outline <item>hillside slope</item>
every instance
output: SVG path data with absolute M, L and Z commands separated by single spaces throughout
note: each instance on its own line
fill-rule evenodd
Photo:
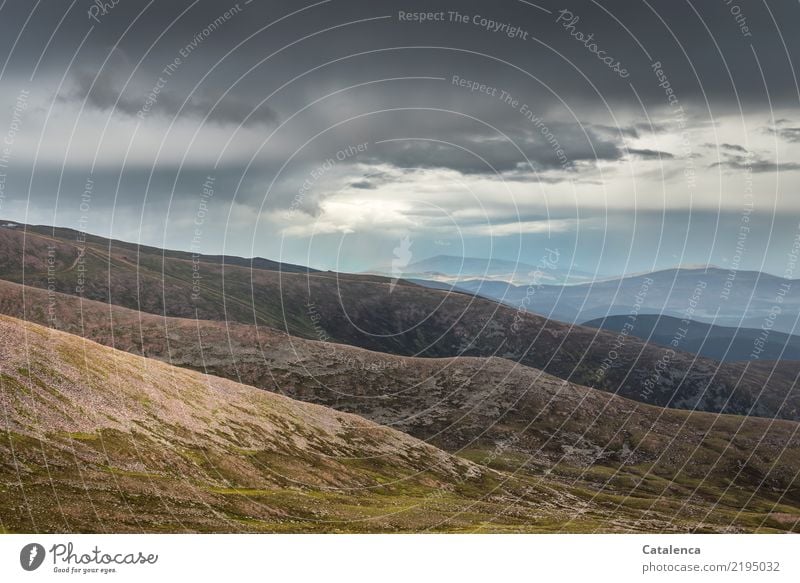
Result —
M 109 531 L 357 531 L 465 527 L 501 512 L 490 501 L 499 476 L 403 434 L 356 417 L 114 350 L 68 335 L 0 316 L 0 406 L 3 412 L 3 434 L 0 440 L 0 527 L 8 532 Z M 555 498 L 535 510 L 557 512 Z M 461 519 L 457 511 L 468 511 Z
M 545 373 L 498 358 L 424 359 L 392 356 L 341 345 L 297 339 L 275 330 L 234 324 L 162 318 L 86 301 L 79 307 L 75 298 L 60 296 L 58 319 L 61 325 L 105 343 L 198 370 L 202 370 L 301 399 L 359 415 L 400 430 L 483 465 L 538 480 L 543 475 L 624 506 L 649 501 L 657 515 L 669 509 L 676 524 L 691 522 L 714 507 L 709 523 L 721 521 L 739 528 L 761 526 L 782 529 L 777 514 L 800 517 L 800 489 L 795 481 L 800 467 L 800 446 L 797 423 L 664 410 L 565 382 Z M 67 326 L 65 320 L 71 313 L 74 317 Z M 739 508 L 748 511 L 737 517 Z
M 154 314 L 249 324 L 266 325 L 305 339 L 321 339 L 402 356 L 446 357 L 463 356 L 483 357 L 498 356 L 546 371 L 554 376 L 659 406 L 792 419 L 800 419 L 800 397 L 790 384 L 773 382 L 771 376 L 724 366 L 714 361 L 652 345 L 630 336 L 621 340 L 615 334 L 544 319 L 519 306 L 516 310 L 495 302 L 468 295 L 428 289 L 402 281 L 393 287 L 387 278 L 326 273 L 291 273 L 226 265 L 201 259 L 198 263 L 148 251 L 136 255 L 130 249 L 119 250 L 116 242 L 87 244 L 85 251 L 73 240 L 0 227 L 0 277 L 10 281 L 25 282 L 31 286 L 59 291 Z

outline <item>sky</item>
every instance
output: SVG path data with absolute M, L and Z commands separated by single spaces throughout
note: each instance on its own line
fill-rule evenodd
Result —
M 558 249 L 563 266 L 604 276 L 703 263 L 784 274 L 794 239 L 800 234 L 800 90 L 794 64 L 800 62 L 800 3 L 790 0 L 768 2 L 655 0 L 636 2 L 426 1 L 169 1 L 121 0 L 117 2 L 8 0 L 0 4 L 0 218 L 28 223 L 67 226 L 109 237 L 201 253 L 259 256 L 326 269 L 360 271 L 390 264 L 404 239 L 412 261 L 440 254 L 500 258 L 534 264 L 550 249 Z

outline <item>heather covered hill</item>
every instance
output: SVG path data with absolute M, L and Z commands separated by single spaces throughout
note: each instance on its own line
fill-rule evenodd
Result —
M 12 532 L 141 531 L 357 531 L 467 527 L 501 511 L 494 496 L 512 496 L 511 490 L 498 489 L 500 474 L 447 454 L 404 434 L 351 415 L 110 349 L 77 337 L 0 316 L 0 403 L 4 412 L 0 462 L 0 528 Z M 532 515 L 545 508 L 558 516 L 558 505 L 553 498 L 547 505 L 524 502 Z M 462 518 L 449 518 L 460 510 L 470 511 Z
M 294 338 L 269 328 L 178 319 L 166 319 L 84 300 L 81 321 L 76 298 L 60 296 L 58 320 L 64 328 L 83 332 L 90 338 L 180 366 L 211 373 L 360 416 L 406 433 L 475 462 L 532 479 L 546 475 L 621 504 L 632 490 L 658 513 L 668 509 L 679 524 L 716 506 L 715 517 L 744 529 L 760 526 L 781 529 L 779 514 L 799 515 L 800 491 L 796 479 L 800 449 L 797 423 L 659 409 L 568 382 L 501 358 L 425 359 L 393 356 L 346 346 Z M 738 509 L 744 507 L 748 510 L 734 520 Z M 70 324 L 63 318 L 73 313 Z

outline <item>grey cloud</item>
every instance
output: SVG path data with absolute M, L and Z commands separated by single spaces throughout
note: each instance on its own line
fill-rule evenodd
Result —
M 676 156 L 668 152 L 649 149 L 638 149 L 630 148 L 626 150 L 630 154 L 637 157 L 645 159 L 672 159 Z
M 771 109 L 797 111 L 797 95 L 791 63 L 800 63 L 800 40 L 791 29 L 800 16 L 800 5 L 794 2 L 740 3 L 753 36 L 743 37 L 725 2 L 686 3 L 666 0 L 602 4 L 616 19 L 591 0 L 574 0 L 565 6 L 580 18 L 580 31 L 593 34 L 599 47 L 623 61 L 631 76 L 623 81 L 553 21 L 554 17 L 523 2 L 415 0 L 342 0 L 320 4 L 259 32 L 271 23 L 314 1 L 262 0 L 241 5 L 244 10 L 201 42 L 160 94 L 150 117 L 172 118 L 196 83 L 201 85 L 183 109 L 183 115 L 229 126 L 237 126 L 266 95 L 276 94 L 245 123 L 259 128 L 284 120 L 324 95 L 356 86 L 297 115 L 270 140 L 270 153 L 256 159 L 234 197 L 245 209 L 291 209 L 299 187 L 318 163 L 348 144 L 370 142 L 366 155 L 337 163 L 339 175 L 326 175 L 295 207 L 313 216 L 333 186 L 378 187 L 394 177 L 363 176 L 362 163 L 372 169 L 390 166 L 411 174 L 415 168 L 444 168 L 470 175 L 491 176 L 492 170 L 476 156 L 442 142 L 450 142 L 475 151 L 501 172 L 502 180 L 557 182 L 597 180 L 595 160 L 623 160 L 627 154 L 652 159 L 660 154 L 651 145 L 625 151 L 625 142 L 678 129 L 651 63 L 659 62 L 687 116 L 687 129 L 695 131 L 730 113 L 769 117 Z M 85 3 L 68 3 L 7 0 L 0 11 L 0 50 L 9 57 L 0 95 L 13 96 L 32 74 L 36 96 L 49 95 L 70 66 L 71 83 L 55 107 L 87 102 L 90 108 L 135 117 L 161 72 L 200 31 L 232 5 L 214 0 L 122 1 L 90 30 Z M 174 162 L 160 164 L 144 203 L 148 171 L 125 172 L 116 204 L 161 209 L 176 197 L 192 210 L 205 170 L 192 158 L 173 191 Z M 523 26 L 536 40 L 513 40 L 469 24 L 403 24 L 395 18 L 398 10 L 457 10 Z M 514 107 L 494 96 L 454 86 L 449 80 L 456 74 L 506 91 L 542 116 L 568 160 L 563 164 L 547 138 Z M 765 173 L 800 169 L 795 162 L 774 163 L 764 155 L 744 159 L 744 147 L 726 143 L 709 145 L 726 155 L 714 167 Z M 32 205 L 49 211 L 48 202 L 58 187 L 58 174 L 38 163 L 35 172 Z M 228 174 L 218 178 L 217 204 L 232 202 L 249 150 L 229 163 Z M 86 172 L 67 167 L 60 204 L 73 204 Z M 798 116 L 783 112 L 773 128 L 787 142 L 800 141 Z M 117 159 L 107 157 L 97 190 L 116 194 Z M 285 159 L 312 137 L 311 141 L 266 192 Z M 406 137 L 439 139 L 441 143 L 383 143 L 375 142 Z M 113 45 L 118 47 L 91 92 L 95 73 Z M 404 114 L 383 114 L 345 123 L 351 117 L 406 107 Z M 488 129 L 495 126 L 517 143 L 524 154 Z M 534 2 L 557 13 L 565 4 L 549 0 Z M 19 172 L 17 192 L 27 192 L 27 178 Z M 68 140 L 68 134 L 47 134 L 50 141 Z M 212 111 L 210 106 L 230 88 L 229 95 Z M 652 173 L 654 181 L 679 170 Z M 378 82 L 414 76 L 432 79 Z M 22 139 L 14 153 L 22 166 Z M 162 138 L 151 127 L 145 139 Z M 129 88 L 119 92 L 136 66 Z M 525 164 L 525 155 L 533 161 L 535 173 Z M 15 39 L 26 21 L 27 25 L 14 49 Z M 84 133 L 93 141 L 95 127 Z
M 790 162 L 778 162 L 769 160 L 761 156 L 754 154 L 747 155 L 731 154 L 725 154 L 725 160 L 720 162 L 716 162 L 709 165 L 709 168 L 724 167 L 732 170 L 743 171 L 750 171 L 754 173 L 760 173 L 790 171 L 800 170 L 800 163 Z
M 351 188 L 369 190 L 373 190 L 377 188 L 375 184 L 367 180 L 358 181 L 354 182 L 349 185 Z
M 639 138 L 639 132 L 637 126 L 611 126 L 600 124 L 592 124 L 591 128 L 605 135 L 616 136 L 622 135 L 626 137 L 635 138 Z
M 765 128 L 768 133 L 774 134 L 786 141 L 794 143 L 800 143 L 800 127 L 777 127 L 773 128 Z
M 721 148 L 729 151 L 733 151 L 745 153 L 747 152 L 747 149 L 742 146 L 738 145 L 731 144 L 725 143 L 723 143 L 719 145 Z
M 555 17 L 517 0 L 501 3 L 473 0 L 458 2 L 459 11 L 519 25 L 541 42 L 511 40 L 472 25 L 436 24 L 422 26 L 397 22 L 398 3 L 387 0 L 345 0 L 316 6 L 262 32 L 227 58 L 225 69 L 231 73 L 213 81 L 221 86 L 271 52 L 316 31 L 360 19 L 385 16 L 393 18 L 348 26 L 304 40 L 270 61 L 270 72 L 280 77 L 320 64 L 325 59 L 377 48 L 434 44 L 472 50 L 470 73 L 482 78 L 502 65 L 479 54 L 488 54 L 532 72 L 574 108 L 581 102 L 597 107 L 601 96 L 612 106 L 640 107 L 629 88 L 632 83 L 646 108 L 665 107 L 665 96 L 650 67 L 653 61 L 660 62 L 682 104 L 693 103 L 704 109 L 706 97 L 716 110 L 736 111 L 739 105 L 769 109 L 759 67 L 762 63 L 767 88 L 774 107 L 797 104 L 797 95 L 790 64 L 800 62 L 800 47 L 791 31 L 800 10 L 795 2 L 776 2 L 768 6 L 751 3 L 741 9 L 751 36 L 744 38 L 726 2 L 684 3 L 667 0 L 606 6 L 612 17 L 591 0 L 573 0 L 567 7 L 579 18 L 582 31 L 592 33 L 599 47 L 623 61 L 631 76 L 624 82 L 553 21 Z M 177 0 L 149 4 L 147 0 L 127 0 L 116 5 L 92 30 L 79 57 L 102 54 L 117 42 L 135 61 L 150 49 L 143 67 L 155 74 L 207 26 L 233 5 L 209 0 Z M 9 50 L 23 23 L 31 16 L 9 64 L 9 70 L 30 73 L 61 16 L 66 17 L 53 44 L 41 63 L 41 71 L 62 72 L 90 27 L 85 4 L 39 7 L 26 0 L 10 0 L 4 4 L 0 27 L 0 47 Z M 209 70 L 198 62 L 214 64 L 243 39 L 281 17 L 298 10 L 298 3 L 288 0 L 241 3 L 242 11 L 212 33 L 191 57 L 192 75 Z M 453 71 L 460 58 L 458 51 L 433 50 L 399 51 L 374 57 L 390 75 L 408 64 L 419 70 Z M 405 0 L 402 10 L 454 10 L 453 2 Z M 358 66 L 341 65 L 342 82 L 358 77 Z M 535 3 L 554 13 L 565 6 L 554 0 L 542 0 Z M 523 78 L 522 72 L 507 68 L 506 75 Z
M 626 125 L 619 125 L 615 126 L 600 124 L 589 124 L 591 128 L 605 135 L 617 136 L 621 135 L 630 138 L 640 138 L 642 134 L 663 133 L 673 130 L 668 124 L 651 121 L 646 122 L 638 122 Z
M 207 88 L 191 95 L 183 94 L 179 83 L 168 78 L 162 86 L 145 87 L 140 83 L 130 83 L 126 86 L 128 64 L 126 58 L 121 57 L 98 73 L 88 70 L 80 70 L 72 74 L 69 87 L 57 97 L 61 103 L 85 103 L 98 110 L 116 112 L 131 117 L 156 115 L 171 118 L 180 115 L 203 119 L 208 122 L 226 125 L 275 125 L 279 116 L 273 109 L 265 105 L 260 106 L 235 94 L 228 94 L 217 104 L 220 95 L 212 95 Z M 148 109 L 148 99 L 153 102 Z
M 738 152 L 747 154 L 748 150 L 742 146 L 733 144 L 725 143 L 713 144 L 715 143 L 703 143 L 702 147 L 710 149 L 715 149 L 723 150 L 731 152 Z
M 507 117 L 496 121 L 507 138 L 488 128 L 467 126 L 460 120 L 447 121 L 424 118 L 402 122 L 390 122 L 386 132 L 397 137 L 399 126 L 409 138 L 394 138 L 390 141 L 378 141 L 366 159 L 373 165 L 388 164 L 397 168 L 450 169 L 466 175 L 478 174 L 487 175 L 528 172 L 557 171 L 569 172 L 578 164 L 592 164 L 601 160 L 621 160 L 624 155 L 622 140 L 618 134 L 615 139 L 600 136 L 593 130 L 576 123 L 552 121 L 542 129 L 532 125 L 522 128 L 518 118 Z M 377 132 L 384 122 L 373 124 L 373 132 Z M 444 135 L 450 140 L 441 140 Z
M 668 124 L 651 121 L 646 122 L 641 122 L 633 124 L 632 128 L 638 133 L 666 133 L 672 129 Z

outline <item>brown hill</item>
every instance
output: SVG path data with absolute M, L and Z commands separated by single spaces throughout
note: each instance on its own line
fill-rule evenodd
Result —
M 312 272 L 257 260 L 250 268 L 243 259 L 196 256 L 91 237 L 84 244 L 73 230 L 20 226 L 0 229 L 0 278 L 156 314 L 240 323 L 261 324 L 307 339 L 322 339 L 401 356 L 447 357 L 460 356 L 499 356 L 545 371 L 557 377 L 651 404 L 679 408 L 800 420 L 800 392 L 785 381 L 755 368 L 745 369 L 648 344 L 629 336 L 621 340 L 616 334 L 561 323 L 477 297 L 424 288 L 401 281 L 394 287 L 387 278 Z
M 666 410 L 634 402 L 562 381 L 545 373 L 498 358 L 420 359 L 387 355 L 341 345 L 298 339 L 269 328 L 159 317 L 66 296 L 4 283 L 0 284 L 1 310 L 21 309 L 23 291 L 30 306 L 27 317 L 42 318 L 49 301 L 54 308 L 55 320 L 62 328 L 123 349 L 236 380 L 359 415 L 403 431 L 476 462 L 533 479 L 546 475 L 602 498 L 610 504 L 636 502 L 662 512 L 668 508 L 676 525 L 698 520 L 709 528 L 732 524 L 734 528 L 795 528 L 780 522 L 779 516 L 800 516 L 800 491 L 795 480 L 800 469 L 800 454 L 796 423 Z
M 4 436 L 0 443 L 0 524 L 5 531 L 290 531 L 381 530 L 468 527 L 501 514 L 503 497 L 528 497 L 524 490 L 499 488 L 500 474 L 452 456 L 401 433 L 354 416 L 106 348 L 77 337 L 0 316 L 0 404 L 2 408 Z M 554 496 L 546 503 L 522 502 L 530 515 L 559 515 L 559 504 Z M 511 518 L 505 525 L 524 525 L 520 518 Z

